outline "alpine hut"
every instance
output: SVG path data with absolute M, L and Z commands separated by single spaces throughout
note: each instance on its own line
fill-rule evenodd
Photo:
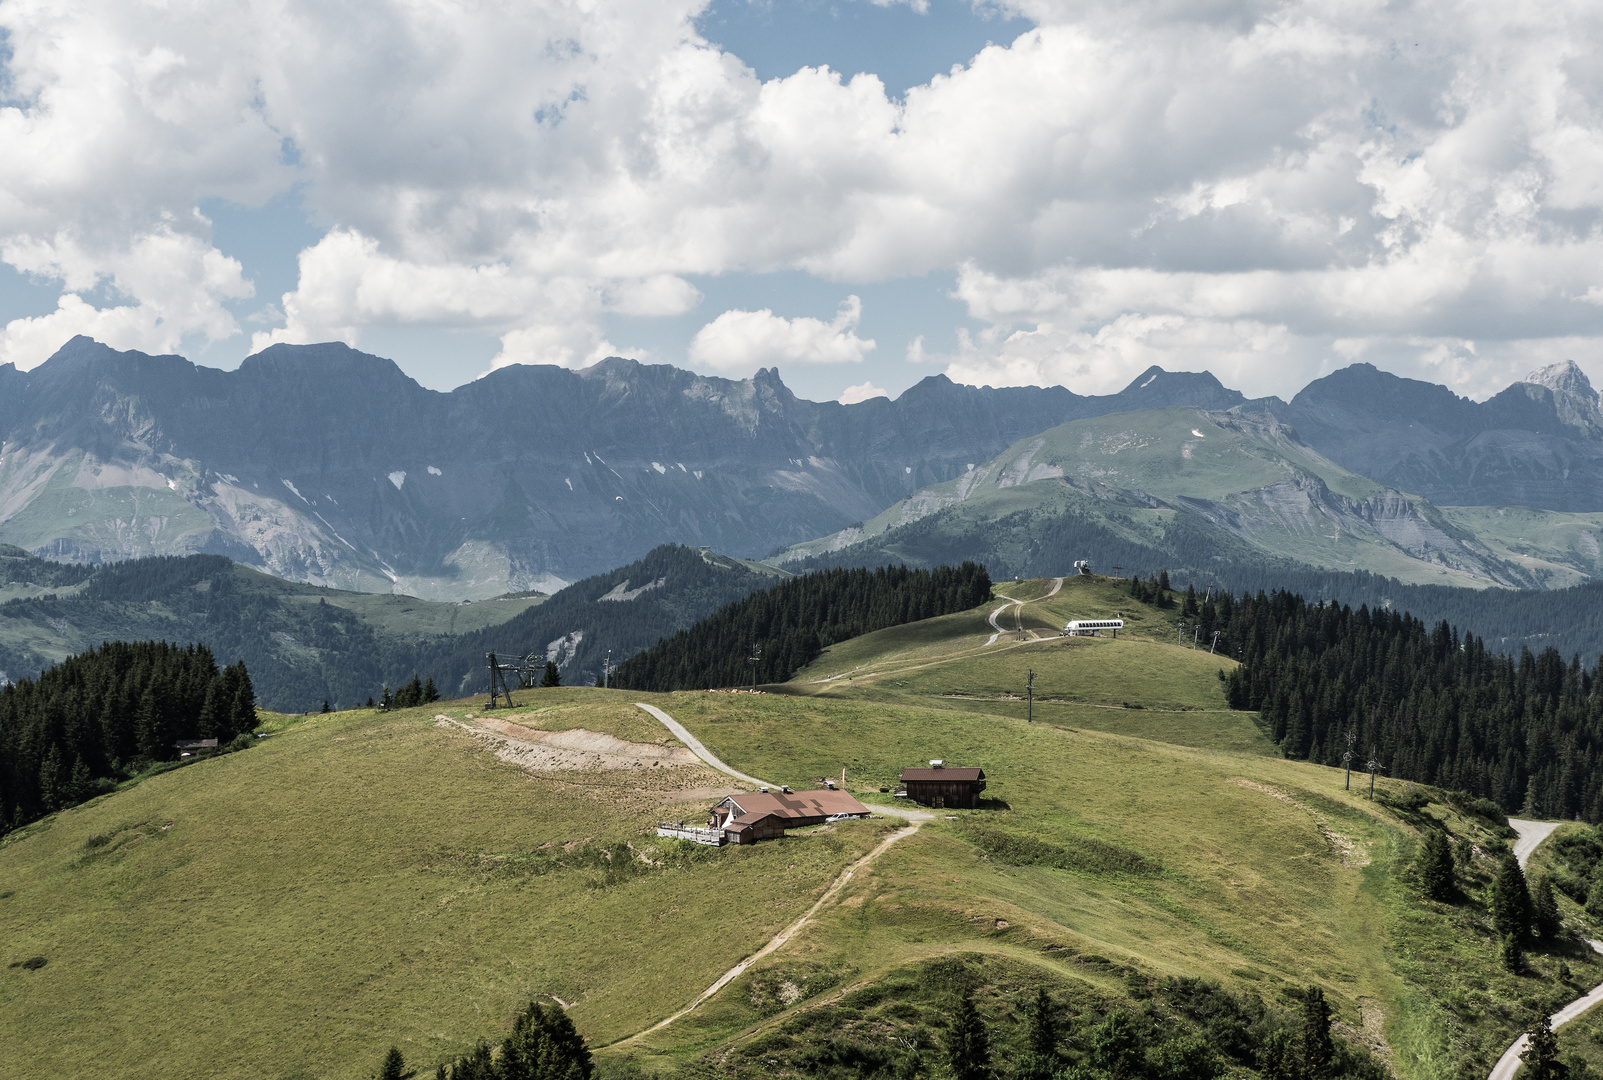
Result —
M 900 777 L 901 790 L 897 793 L 918 804 L 935 808 L 978 808 L 979 794 L 986 789 L 985 775 L 982 769 L 975 767 L 947 767 L 942 760 L 932 760 L 928 768 L 905 768 Z

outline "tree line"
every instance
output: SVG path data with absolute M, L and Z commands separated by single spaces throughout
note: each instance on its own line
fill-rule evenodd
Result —
M 68 658 L 33 679 L 22 679 L 0 689 L 0 829 L 10 828 L 114 788 L 117 782 L 180 754 L 176 741 L 217 739 L 220 747 L 242 737 L 248 739 L 257 722 L 254 688 L 243 661 L 221 669 L 207 646 L 151 642 L 112 642 Z
M 801 1075 L 879 1077 L 891 1080 L 949 1077 L 953 1080 L 1212 1080 L 1239 1066 L 1253 1068 L 1267 1080 L 1385 1080 L 1388 1073 L 1368 1052 L 1332 1035 L 1332 1008 L 1316 985 L 1286 991 L 1292 1010 L 1269 1007 L 1255 993 L 1233 994 L 1214 983 L 1188 978 L 1167 979 L 1153 987 L 1137 977 L 1130 985 L 1137 1002 L 1078 1015 L 1044 987 L 1004 995 L 998 1003 L 1002 1015 L 1016 1018 L 1005 1033 L 986 1019 L 968 985 L 940 1002 L 942 1021 L 934 1033 L 920 1025 L 871 1047 L 841 1036 L 796 1046 L 783 1056 Z M 435 1080 L 591 1080 L 596 1070 L 589 1050 L 562 1007 L 531 1002 L 498 1047 L 482 1041 L 471 1051 L 435 1067 Z M 377 1080 L 400 1080 L 410 1074 L 403 1053 L 393 1045 L 381 1060 Z M 613 1063 L 609 1075 L 641 1077 L 638 1064 L 628 1061 Z
M 1309 601 L 1288 591 L 1235 598 L 1226 593 L 1195 604 L 1204 637 L 1219 628 L 1222 649 L 1242 663 L 1224 679 L 1230 707 L 1258 711 L 1265 731 L 1288 756 L 1335 766 L 1351 745 L 1360 762 L 1376 759 L 1389 776 L 1489 798 L 1507 812 L 1543 818 L 1581 818 L 1596 823 L 1603 817 L 1603 680 L 1575 656 L 1567 663 L 1553 647 L 1535 654 L 1523 647 L 1517 657 L 1492 652 L 1483 639 L 1441 621 L 1432 626 L 1406 613 Z
M 808 574 L 738 600 L 620 664 L 612 685 L 638 690 L 663 691 L 734 686 L 747 682 L 770 683 L 786 681 L 829 645 L 887 627 L 971 609 L 991 599 L 991 580 L 985 568 L 967 561 L 959 566 L 925 570 L 890 565 L 876 569 L 837 569 Z

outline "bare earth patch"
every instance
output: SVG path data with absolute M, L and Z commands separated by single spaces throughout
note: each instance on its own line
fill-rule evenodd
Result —
M 699 767 L 702 763 L 689 748 L 630 742 L 603 733 L 580 729 L 552 732 L 535 730 L 509 721 L 492 718 L 476 718 L 463 723 L 442 714 L 434 718 L 437 725 L 460 729 L 489 744 L 499 758 L 533 772 L 551 772 L 573 770 L 604 770 L 673 767 Z

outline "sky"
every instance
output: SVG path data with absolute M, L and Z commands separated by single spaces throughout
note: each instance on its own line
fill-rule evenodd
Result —
M 896 394 L 932 373 L 979 385 L 1063 385 L 1082 394 L 1114 392 L 1150 365 L 1214 374 L 1249 395 L 1289 395 L 1326 373 L 1361 360 L 1483 399 L 1537 367 L 1571 358 L 1603 384 L 1603 4 L 1336 0 L 1301 4 L 1225 0 L 415 0 L 327 5 L 294 0 L 7 0 L 0 4 L 0 362 L 33 368 L 75 334 L 228 369 L 270 344 L 339 340 L 394 359 L 420 383 L 444 391 L 512 362 L 582 367 L 614 354 L 736 378 L 773 366 L 799 395 L 822 400 Z

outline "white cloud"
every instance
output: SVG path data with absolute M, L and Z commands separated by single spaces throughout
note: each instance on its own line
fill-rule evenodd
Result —
M 4 354 L 28 366 L 70 330 L 96 333 L 125 348 L 236 334 L 227 306 L 250 284 L 218 254 L 194 208 L 207 197 L 258 203 L 295 186 L 327 234 L 302 254 L 298 287 L 277 301 L 283 317 L 252 340 L 358 339 L 369 325 L 471 326 L 502 336 L 501 361 L 581 362 L 609 351 L 608 316 L 682 315 L 700 300 L 690 277 L 800 269 L 842 284 L 957 271 L 959 296 L 984 327 L 949 359 L 950 370 L 984 382 L 1071 376 L 1088 385 L 1117 385 L 1136 363 L 1235 366 L 1248 390 L 1275 389 L 1341 359 L 1336 341 L 1375 342 L 1366 353 L 1482 386 L 1522 370 L 1531 342 L 1603 339 L 1603 82 L 1592 74 L 1603 35 L 1603 8 L 1577 0 L 1532 7 L 1480 0 L 1460 5 L 1132 3 L 1006 0 L 1038 27 L 893 100 L 876 77 L 809 68 L 766 83 L 693 32 L 703 0 L 351 6 L 10 0 L 0 11 L 9 50 L 0 142 L 0 258 L 62 284 L 58 311 L 5 327 Z M 698 333 L 691 359 L 727 371 L 761 362 L 861 360 L 869 344 L 835 322 L 783 319 L 766 311 L 726 312 Z M 106 284 L 127 300 L 98 308 L 82 298 Z M 142 255 L 152 237 L 168 244 L 162 265 Z
M 873 398 L 890 396 L 885 389 L 873 385 L 871 381 L 866 381 L 860 384 L 849 386 L 843 391 L 838 400 L 842 404 L 848 405 L 862 402 Z
M 238 332 L 238 325 L 222 301 L 250 297 L 253 291 L 237 261 L 226 257 L 196 237 L 164 223 L 153 232 L 135 236 L 123 251 L 87 250 L 76 238 L 60 234 L 50 240 L 15 240 L 0 247 L 0 258 L 26 273 L 62 281 L 67 288 L 53 313 L 13 320 L 0 330 L 0 363 L 14 363 L 23 370 L 36 365 L 76 334 L 85 334 L 119 347 L 161 353 L 178 351 L 185 338 L 194 335 L 217 341 Z M 78 295 L 104 282 L 132 303 L 96 307 Z
M 861 318 L 861 300 L 853 294 L 840 304 L 835 318 L 829 323 L 810 317 L 786 319 L 765 308 L 757 311 L 728 310 L 700 329 L 689 346 L 690 363 L 721 371 L 746 373 L 764 365 L 860 362 L 877 347 L 874 340 L 858 338 L 854 332 Z

